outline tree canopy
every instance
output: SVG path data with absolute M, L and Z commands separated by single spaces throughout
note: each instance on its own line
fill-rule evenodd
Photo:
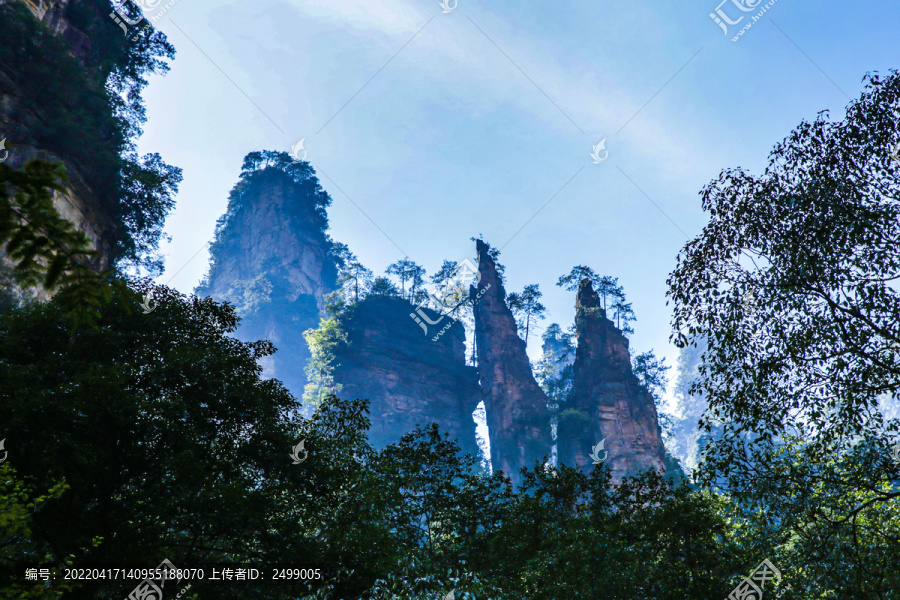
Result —
M 158 154 L 137 155 L 136 144 L 146 118 L 141 94 L 151 73 L 164 74 L 168 69 L 167 60 L 174 56 L 174 49 L 162 33 L 150 27 L 149 33 L 132 42 L 125 40 L 114 21 L 108 17 L 109 5 L 105 0 L 87 0 L 66 5 L 66 18 L 91 40 L 80 57 L 73 55 L 65 40 L 36 19 L 22 2 L 8 2 L 0 5 L 0 19 L 4 24 L 4 43 L 0 45 L 0 72 L 16 87 L 6 91 L 20 96 L 40 119 L 13 118 L 18 124 L 14 130 L 5 132 L 13 143 L 33 146 L 53 153 L 83 177 L 114 229 L 108 233 L 109 250 L 116 265 L 142 267 L 153 273 L 161 272 L 161 262 L 156 253 L 165 217 L 174 205 L 174 195 L 181 180 L 181 170 L 164 163 Z
M 757 176 L 740 169 L 726 169 L 701 192 L 703 207 L 711 217 L 701 233 L 687 243 L 669 280 L 675 343 L 683 347 L 703 339 L 707 345 L 693 391 L 710 403 L 702 424 L 707 431 L 720 426 L 723 434 L 707 446 L 703 480 L 724 485 L 747 499 L 770 504 L 785 524 L 794 524 L 804 516 L 814 519 L 816 534 L 803 533 L 818 561 L 827 535 L 858 547 L 847 559 L 861 564 L 880 541 L 875 505 L 895 514 L 900 506 L 900 465 L 891 461 L 891 449 L 900 443 L 900 423 L 887 412 L 900 386 L 900 202 L 900 165 L 890 156 L 900 137 L 900 76 L 893 70 L 887 77 L 871 74 L 860 97 L 849 104 L 844 119 L 831 122 L 826 111 L 802 123 L 771 151 L 765 172 Z M 871 578 L 853 583 L 858 598 L 873 593 Z M 873 561 L 871 573 L 882 573 L 883 561 Z M 872 546 L 859 548 L 862 538 Z
M 532 330 L 538 320 L 542 320 L 546 318 L 547 309 L 539 300 L 542 296 L 538 284 L 530 284 L 525 286 L 521 293 L 514 292 L 507 295 L 506 302 L 511 311 L 516 318 L 519 331 L 523 330 L 526 347 Z

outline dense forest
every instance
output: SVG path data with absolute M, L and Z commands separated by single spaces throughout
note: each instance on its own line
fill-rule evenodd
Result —
M 145 115 L 140 95 L 150 72 L 162 72 L 175 51 L 158 31 L 131 43 L 112 42 L 77 60 L 18 2 L 1 3 L 0 70 L 43 114 L 38 128 L 20 134 L 56 157 L 37 156 L 20 165 L 0 164 L 0 441 L 0 598 L 14 600 L 127 598 L 136 584 L 123 580 L 62 580 L 66 567 L 236 564 L 313 570 L 317 576 L 277 583 L 192 581 L 183 599 L 674 599 L 689 598 L 900 599 L 900 426 L 896 398 L 900 382 L 900 129 L 900 73 L 868 74 L 865 89 L 839 121 L 824 113 L 799 125 L 771 150 L 764 173 L 728 168 L 699 192 L 709 222 L 683 247 L 667 283 L 673 340 L 683 351 L 672 380 L 678 405 L 661 423 L 668 447 L 665 472 L 647 471 L 614 483 L 607 463 L 586 470 L 545 459 L 514 475 L 490 468 L 434 424 L 422 424 L 386 446 L 370 443 L 371 404 L 364 398 L 343 397 L 332 371 L 359 310 L 385 296 L 413 307 L 429 302 L 425 281 L 440 287 L 459 266 L 449 260 L 432 276 L 406 256 L 377 278 L 349 248 L 326 235 L 329 199 L 308 163 L 293 164 L 281 153 L 251 152 L 216 233 L 219 252 L 237 251 L 235 225 L 248 193 L 263 180 L 303 188 L 314 209 L 296 214 L 327 248 L 317 266 L 331 284 L 321 320 L 303 328 L 310 355 L 301 393 L 262 373 L 265 360 L 281 351 L 269 339 L 238 339 L 242 315 L 252 324 L 263 301 L 318 318 L 315 294 L 289 296 L 283 279 L 244 280 L 221 301 L 208 297 L 210 278 L 191 296 L 134 275 L 159 272 L 158 243 L 181 173 L 156 155 L 137 157 L 134 145 Z M 538 283 L 504 295 L 524 344 L 542 342 L 543 357 L 532 367 L 556 426 L 579 416 L 572 405 L 574 333 L 555 322 L 536 334 L 545 316 Z M 96 245 L 53 207 L 74 165 L 120 224 L 110 235 L 110 268 L 98 273 Z M 638 322 L 616 279 L 579 264 L 555 283 L 572 291 L 588 279 L 617 330 L 626 335 Z M 649 350 L 629 357 L 635 377 L 659 401 L 668 381 L 667 366 Z M 95 26 L 87 11 L 109 8 L 95 1 L 71 4 L 70 20 L 88 30 Z M 464 331 L 475 301 L 464 293 L 452 303 Z M 25 580 L 29 568 L 52 570 L 51 582 Z M 87 134 L 98 141 L 90 152 L 76 141 Z M 287 458 L 301 439 L 304 461 Z

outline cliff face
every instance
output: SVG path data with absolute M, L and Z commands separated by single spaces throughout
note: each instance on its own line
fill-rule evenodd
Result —
M 12 168 L 18 170 L 31 158 L 38 158 L 52 162 L 62 161 L 66 165 L 68 182 L 63 192 L 53 191 L 53 206 L 62 217 L 72 222 L 75 227 L 87 235 L 98 254 L 92 261 L 93 268 L 99 271 L 111 268 L 114 251 L 113 232 L 117 226 L 108 211 L 101 205 L 93 191 L 84 180 L 77 166 L 56 154 L 39 148 L 34 145 L 26 143 L 15 145 L 5 163 Z M 18 111 L 18 104 L 24 100 L 4 93 L 4 86 L 0 82 L 0 105 L 10 109 L 10 113 L 18 117 L 23 117 L 22 112 Z M 0 113 L 0 132 L 5 132 L 9 129 L 15 131 L 15 127 L 4 128 L 5 122 L 4 115 Z M 43 290 L 37 290 L 41 298 L 48 299 L 50 295 Z M 4 136 L 0 133 L 0 140 Z
M 577 346 L 574 367 L 574 389 L 570 407 L 561 414 L 559 426 L 559 458 L 561 463 L 587 470 L 594 465 L 589 455 L 593 447 L 605 439 L 606 463 L 611 467 L 613 482 L 620 482 L 624 476 L 649 469 L 663 471 L 665 453 L 653 397 L 639 383 L 632 370 L 628 348 L 628 341 L 606 316 L 588 279 L 580 283 L 576 301 L 576 324 Z M 604 449 L 598 453 L 603 459 Z
M 58 212 L 88 236 L 99 254 L 93 261 L 94 267 L 100 271 L 111 267 L 114 250 L 113 233 L 119 228 L 108 208 L 104 207 L 95 192 L 86 181 L 81 166 L 68 153 L 48 150 L 39 140 L 36 133 L 53 126 L 53 115 L 49 120 L 45 104 L 22 89 L 15 79 L 16 68 L 4 69 L 0 60 L 0 140 L 6 140 L 5 150 L 0 150 L 0 159 L 14 169 L 20 169 L 29 159 L 38 158 L 52 162 L 61 161 L 65 164 L 69 181 L 64 193 L 54 192 L 53 203 Z M 97 67 L 87 60 L 91 46 L 89 37 L 66 19 L 65 12 L 71 0 L 29 0 L 21 3 L 56 36 L 65 43 L 62 47 L 79 59 L 78 66 L 87 72 Z M 44 299 L 50 296 L 43 290 L 34 290 Z M 0 7 L 5 13 L 13 9 L 14 5 Z M 92 17 L 99 20 L 106 16 L 97 14 Z
M 211 249 L 212 264 L 206 282 L 197 288 L 197 293 L 233 303 L 243 320 L 235 336 L 243 340 L 267 339 L 274 343 L 278 351 L 263 363 L 265 376 L 279 378 L 296 397 L 302 396 L 306 380 L 304 370 L 310 354 L 302 332 L 317 326 L 324 309 L 324 295 L 334 288 L 335 268 L 329 253 L 332 246 L 306 186 L 277 168 L 268 167 L 252 174 L 235 188 L 228 214 L 217 232 L 217 238 Z
M 516 483 L 522 481 L 518 471 L 523 467 L 531 468 L 551 452 L 550 418 L 545 394 L 534 379 L 525 348 L 525 343 L 518 335 L 514 317 L 505 303 L 505 293 L 487 244 L 478 239 L 477 248 L 481 278 L 477 291 L 485 290 L 481 297 L 473 290 L 475 330 L 479 374 L 489 429 L 492 469 L 502 470 Z
M 379 449 L 396 440 L 419 424 L 424 426 L 437 422 L 440 431 L 457 440 L 463 452 L 478 456 L 475 434 L 475 425 L 472 415 L 480 399 L 476 369 L 465 365 L 464 329 L 461 323 L 456 322 L 436 341 L 422 334 L 422 330 L 409 318 L 416 308 L 402 298 L 371 295 L 357 304 L 352 318 L 346 325 L 347 344 L 335 353 L 334 381 L 341 386 L 339 395 L 344 398 L 370 399 L 370 443 Z M 428 308 L 422 309 L 433 322 L 438 314 Z
M 65 40 L 72 53 L 80 58 L 85 58 L 92 48 L 90 37 L 73 25 L 66 15 L 66 9 L 71 4 L 84 4 L 74 0 L 24 0 L 24 4 L 31 10 L 35 17 L 44 23 L 52 32 Z M 109 18 L 104 14 L 95 12 L 93 18 Z
M 300 186 L 275 168 L 269 168 L 258 174 L 265 177 L 254 181 L 241 208 L 236 214 L 210 272 L 207 290 L 214 297 L 226 297 L 237 281 L 251 281 L 263 273 L 276 273 L 284 278 L 288 287 L 284 292 L 288 301 L 295 301 L 299 295 L 312 295 L 319 310 L 324 309 L 324 295 L 333 289 L 333 284 L 326 283 L 327 271 L 333 270 L 327 257 L 331 245 L 323 231 L 314 224 L 314 215 Z

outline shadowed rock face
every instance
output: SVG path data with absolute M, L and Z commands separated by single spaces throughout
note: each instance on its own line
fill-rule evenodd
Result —
M 369 296 L 356 306 L 352 318 L 346 323 L 347 345 L 336 352 L 334 376 L 336 383 L 342 386 L 338 395 L 344 398 L 370 399 L 370 443 L 378 449 L 397 441 L 416 426 L 437 423 L 440 431 L 457 440 L 462 450 L 478 458 L 473 413 L 480 399 L 476 369 L 465 364 L 465 338 L 462 324 L 456 321 L 434 342 L 409 316 L 415 309 L 408 301 L 399 298 L 383 296 Z M 422 309 L 432 321 L 437 320 L 438 314 L 428 308 Z M 445 317 L 440 323 L 441 328 L 450 321 Z
M 526 352 L 525 342 L 518 336 L 516 324 L 511 312 L 505 303 L 505 293 L 492 258 L 488 254 L 489 246 L 478 239 L 477 248 L 481 279 L 477 290 L 472 290 L 473 301 L 477 298 L 476 292 L 487 289 L 474 305 L 475 335 L 478 359 L 478 369 L 489 429 L 492 469 L 502 470 L 516 483 L 521 482 L 520 467 L 532 468 L 535 461 L 542 461 L 551 451 L 550 421 L 546 395 L 534 379 Z
M 287 286 L 284 292 L 287 300 L 294 301 L 299 295 L 311 295 L 320 311 L 324 308 L 324 295 L 333 289 L 333 270 L 327 256 L 330 245 L 324 233 L 316 225 L 310 199 L 301 186 L 275 168 L 269 168 L 262 172 L 267 178 L 254 183 L 244 206 L 235 216 L 236 221 L 223 244 L 223 251 L 215 257 L 210 271 L 208 287 L 209 294 L 214 297 L 225 297 L 237 281 L 252 281 L 259 274 L 276 273 L 286 280 Z
M 301 397 L 307 380 L 303 369 L 311 356 L 302 332 L 315 327 L 324 313 L 325 295 L 335 286 L 335 268 L 329 254 L 331 244 L 317 220 L 310 195 L 305 188 L 277 169 L 270 167 L 256 174 L 247 187 L 242 205 L 211 250 L 212 261 L 207 284 L 198 288 L 198 293 L 234 303 L 243 320 L 235 336 L 244 341 L 267 339 L 274 343 L 279 352 L 262 360 L 264 376 L 280 379 L 295 396 Z
M 30 159 L 37 158 L 51 162 L 63 161 L 68 179 L 63 191 L 52 191 L 53 206 L 62 217 L 72 222 L 75 227 L 87 235 L 98 254 L 88 261 L 95 270 L 102 271 L 111 268 L 115 257 L 115 232 L 121 226 L 118 217 L 109 207 L 104 205 L 85 177 L 86 173 L 71 152 L 48 149 L 46 141 L 39 132 L 55 121 L 46 111 L 44 102 L 28 95 L 10 72 L 0 72 L 0 141 L 7 140 L 4 150 L 0 154 L 7 166 L 19 171 Z M 51 32 L 66 42 L 66 47 L 82 63 L 86 76 L 93 77 L 105 73 L 109 66 L 100 64 L 91 54 L 92 45 L 89 37 L 66 18 L 66 7 L 77 4 L 82 15 L 81 26 L 92 26 L 101 20 L 109 22 L 109 15 L 97 10 L 88 2 L 72 0 L 45 0 L 23 3 Z M 39 299 L 47 300 L 53 295 L 48 289 L 33 289 Z M 0 251 L 0 262 L 8 263 L 4 252 Z
M 574 391 L 571 408 L 561 414 L 559 428 L 559 458 L 561 463 L 589 470 L 594 465 L 590 455 L 592 447 L 605 439 L 606 463 L 611 467 L 613 482 L 620 482 L 624 476 L 650 469 L 664 471 L 664 449 L 653 397 L 639 383 L 632 370 L 627 340 L 607 317 L 589 280 L 580 283 L 576 301 L 576 324 L 577 346 L 574 367 Z M 602 449 L 598 455 L 603 458 Z

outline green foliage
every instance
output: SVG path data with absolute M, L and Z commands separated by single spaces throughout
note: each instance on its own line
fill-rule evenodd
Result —
M 235 280 L 224 300 L 234 304 L 236 312 L 245 317 L 256 313 L 260 308 L 269 304 L 272 300 L 273 284 L 265 274 L 260 274 L 251 281 Z
M 600 281 L 600 276 L 589 267 L 581 265 L 576 265 L 568 274 L 560 277 L 557 282 L 557 286 L 562 287 L 569 291 L 577 291 L 582 280 L 587 279 L 591 281 L 594 286 Z
M 42 287 L 50 291 L 58 290 L 58 301 L 68 308 L 70 315 L 77 317 L 75 324 L 92 323 L 98 303 L 110 292 L 110 287 L 100 283 L 100 279 L 91 266 L 90 259 L 96 255 L 87 236 L 58 214 L 53 204 L 53 194 L 63 192 L 66 181 L 66 172 L 61 163 L 52 164 L 39 159 L 31 159 L 18 171 L 0 162 L 0 242 L 13 265 L 11 274 L 13 282 L 25 288 Z
M 683 467 L 678 459 L 670 453 L 667 448 L 665 453 L 664 462 L 666 478 L 673 486 L 678 487 L 684 485 L 690 485 L 690 481 L 684 471 Z
M 99 327 L 70 332 L 67 316 L 56 300 L 4 313 L 0 325 L 0 403 L 4 408 L 4 426 L 16 440 L 15 469 L 42 490 L 64 480 L 69 487 L 56 502 L 49 502 L 33 516 L 32 543 L 52 548 L 56 556 L 71 556 L 76 565 L 91 561 L 109 565 L 128 564 L 154 566 L 166 555 L 178 566 L 201 560 L 258 559 L 271 524 L 272 500 L 285 492 L 274 484 L 288 477 L 281 460 L 295 441 L 287 415 L 297 404 L 277 380 L 260 381 L 257 361 L 273 351 L 269 342 L 244 344 L 223 334 L 237 324 L 232 311 L 207 299 L 187 298 L 167 289 L 138 284 L 137 293 L 118 294 L 101 306 Z M 89 582 L 66 598 L 122 598 L 135 585 L 122 582 Z M 147 315 L 134 310 L 141 293 L 153 290 L 159 306 Z
M 159 154 L 151 153 L 139 158 L 135 152 L 127 152 L 122 156 L 120 188 L 118 192 L 119 204 L 116 214 L 120 228 L 118 257 L 121 266 L 132 265 L 144 267 L 151 273 L 163 273 L 162 258 L 154 254 L 161 236 L 166 216 L 175 205 L 175 195 L 182 180 L 182 169 L 164 163 Z
M 42 581 L 33 583 L 21 581 L 23 573 L 13 569 L 9 565 L 40 569 L 50 569 L 57 572 L 72 561 L 60 560 L 48 546 L 34 543 L 33 517 L 49 501 L 59 499 L 70 488 L 63 482 L 51 485 L 46 493 L 36 494 L 34 489 L 17 476 L 11 462 L 0 464 L 0 593 L 10 600 L 48 600 L 60 598 L 62 594 L 78 587 L 75 582 L 64 582 L 53 589 L 48 589 Z
M 592 268 L 582 265 L 576 265 L 568 274 L 560 277 L 556 285 L 570 291 L 576 291 L 583 280 L 588 279 L 599 296 L 605 316 L 607 309 L 607 299 L 610 298 L 615 303 L 610 307 L 616 310 L 616 302 L 620 303 L 618 309 L 621 317 L 634 316 L 630 309 L 630 304 L 624 305 L 625 296 L 623 289 L 618 283 L 618 279 L 610 276 L 600 276 Z M 628 330 L 628 320 L 624 320 L 624 326 Z
M 558 324 L 554 323 L 547 327 L 542 337 L 543 343 L 543 355 L 537 365 L 536 374 L 536 379 L 548 397 L 551 415 L 554 419 L 559 411 L 571 398 L 574 382 L 574 369 L 575 347 L 573 343 L 574 332 L 563 332 Z
M 174 50 L 162 33 L 155 31 L 133 43 L 127 43 L 112 19 L 108 18 L 109 4 L 104 0 L 87 0 L 66 5 L 66 17 L 91 40 L 80 60 L 71 54 L 65 41 L 34 18 L 22 2 L 10 2 L 0 5 L 0 19 L 4 24 L 4 42 L 0 47 L 0 70 L 16 86 L 15 94 L 27 101 L 27 110 L 40 118 L 20 119 L 32 128 L 15 132 L 19 140 L 52 152 L 77 169 L 99 201 L 109 221 L 118 224 L 108 239 L 114 260 L 122 266 L 142 266 L 153 272 L 160 272 L 160 258 L 152 256 L 158 244 L 165 216 L 174 204 L 174 194 L 181 179 L 181 171 L 162 162 L 158 155 L 136 156 L 134 140 L 140 135 L 145 117 L 141 94 L 150 73 L 164 73 L 168 68 L 165 60 L 174 57 Z
M 624 291 L 621 294 L 616 296 L 611 307 L 613 311 L 613 321 L 625 336 L 635 333 L 633 329 L 629 324 L 635 320 L 634 313 L 631 307 L 631 303 L 625 303 Z
M 430 276 L 430 280 L 435 287 L 439 289 L 454 278 L 459 264 L 455 261 L 448 260 L 444 259 L 441 266 L 435 274 Z
M 310 163 L 303 161 L 294 161 L 288 153 L 277 151 L 255 151 L 247 154 L 244 159 L 239 183 L 233 188 L 238 191 L 242 183 L 255 181 L 270 168 L 282 173 L 297 185 L 298 202 L 293 203 L 297 209 L 296 215 L 305 218 L 312 215 L 315 228 L 323 232 L 328 229 L 327 209 L 332 203 L 332 198 L 321 186 Z M 228 212 L 219 221 L 228 221 L 228 214 L 237 212 L 241 208 L 242 194 L 233 192 L 229 199 Z
M 523 470 L 523 485 L 516 491 L 502 474 L 484 476 L 436 426 L 419 427 L 379 452 L 367 444 L 368 402 L 325 397 L 309 419 L 296 416 L 298 404 L 276 380 L 261 381 L 258 361 L 274 350 L 268 342 L 243 343 L 224 334 L 238 326 L 232 307 L 136 282 L 134 291 L 116 295 L 101 306 L 99 327 L 68 333 L 66 312 L 54 301 L 0 312 L 0 399 L 5 437 L 15 438 L 15 454 L 0 470 L 0 572 L 9 556 L 32 558 L 39 564 L 158 564 L 164 556 L 180 567 L 225 560 L 322 568 L 326 579 L 278 586 L 195 583 L 196 595 L 231 600 L 442 598 L 452 590 L 455 598 L 611 600 L 724 598 L 755 564 L 768 557 L 802 596 L 789 594 L 784 598 L 897 598 L 896 541 L 900 523 L 895 504 L 870 503 L 854 514 L 854 530 L 837 526 L 870 492 L 841 497 L 825 477 L 815 486 L 772 498 L 767 505 L 738 502 L 730 496 L 670 484 L 652 472 L 611 487 L 609 469 L 600 466 L 587 474 L 567 467 Z M 134 582 L 89 582 L 60 596 L 65 599 L 121 600 Z M 152 290 L 159 304 L 150 315 L 132 310 L 142 295 Z M 297 466 L 288 457 L 289 449 L 303 439 L 308 457 Z M 872 448 L 861 444 L 847 461 L 872 460 Z M 776 469 L 804 469 L 786 450 Z M 18 598 L 22 593 L 3 578 L 0 596 Z M 63 590 L 53 585 L 34 598 L 51 598 Z M 326 342 L 341 343 L 337 331 Z
M 352 296 L 352 301 L 357 302 L 364 297 L 372 284 L 373 272 L 360 263 L 356 256 L 348 252 L 343 265 L 338 272 L 338 278 L 337 282 L 346 297 Z
M 125 144 L 126 133 L 115 117 L 113 101 L 104 89 L 104 78 L 101 74 L 85 68 L 70 52 L 65 41 L 36 20 L 23 3 L 13 2 L 0 6 L 4 28 L 4 42 L 0 47 L 0 66 L 15 84 L 32 109 L 38 111 L 42 117 L 31 132 L 39 146 L 74 160 L 94 176 L 91 181 L 103 186 L 99 189 L 109 194 L 114 190 L 118 150 Z
M 690 390 L 710 402 L 702 423 L 705 432 L 722 431 L 706 448 L 701 480 L 726 487 L 742 501 L 762 506 L 794 531 L 800 521 L 811 535 L 797 533 L 794 563 L 812 597 L 876 597 L 898 587 L 886 566 L 895 551 L 882 534 L 895 531 L 900 467 L 890 460 L 891 449 L 900 441 L 900 421 L 887 417 L 882 408 L 885 396 L 896 396 L 900 383 L 900 297 L 894 284 L 900 265 L 900 171 L 889 155 L 900 139 L 900 75 L 894 71 L 885 78 L 871 74 L 860 98 L 851 102 L 842 121 L 830 121 L 824 112 L 812 122 L 804 121 L 771 151 L 766 171 L 758 177 L 739 169 L 726 169 L 702 191 L 703 206 L 711 216 L 702 233 L 687 243 L 669 280 L 669 297 L 674 301 L 673 340 L 680 346 L 706 340 L 700 373 Z M 825 567 L 840 556 L 844 567 L 831 575 Z M 845 569 L 858 575 L 848 580 Z
M 415 305 L 427 298 L 427 295 L 424 290 L 424 279 L 426 275 L 425 269 L 408 258 L 404 258 L 392 264 L 386 270 L 386 274 L 391 274 L 395 275 L 400 279 L 401 285 L 401 297 L 405 298 L 411 303 Z M 409 285 L 407 293 L 407 281 Z
M 434 310 L 460 321 L 467 330 L 471 330 L 470 322 L 473 320 L 472 305 L 470 301 L 470 289 L 471 285 L 470 274 L 467 269 L 460 269 L 460 264 L 455 261 L 450 261 L 445 259 L 436 273 L 430 277 L 436 291 L 430 297 L 430 304 Z
M 444 600 L 449 597 L 455 600 L 476 600 L 482 598 L 504 598 L 504 592 L 497 587 L 487 584 L 476 574 L 451 569 L 448 573 L 421 575 L 423 571 L 422 565 L 413 559 L 404 564 L 394 573 L 389 574 L 385 579 L 379 579 L 363 597 L 367 600 Z M 461 568 L 466 568 L 465 561 L 460 561 Z
M 674 423 L 671 415 L 663 411 L 661 394 L 665 391 L 668 379 L 666 373 L 671 367 L 665 364 L 665 358 L 657 359 L 653 350 L 639 354 L 632 358 L 632 369 L 641 385 L 653 396 L 660 425 L 666 437 L 670 437 L 674 429 Z
M 5 264 L 5 261 L 0 261 L 0 310 L 3 310 L 31 302 L 35 301 L 37 297 L 33 290 L 27 288 L 23 288 L 17 283 L 14 271 L 12 266 Z
M 373 282 L 368 294 L 376 296 L 383 296 L 402 297 L 402 293 L 390 279 L 383 277 L 376 277 Z
M 570 421 L 586 423 L 586 422 L 590 421 L 590 416 L 586 413 L 575 408 L 566 408 L 559 413 L 559 422 L 564 423 Z
M 508 307 L 516 318 L 518 327 L 520 330 L 524 329 L 524 339 L 527 345 L 532 326 L 536 324 L 536 321 L 545 319 L 547 311 L 543 304 L 538 301 L 542 296 L 537 283 L 525 286 L 522 293 L 511 293 L 507 295 L 506 302 Z
M 309 347 L 311 355 L 305 370 L 308 382 L 303 393 L 304 405 L 318 407 L 327 396 L 338 394 L 340 390 L 340 385 L 334 383 L 334 375 L 336 352 L 347 344 L 347 337 L 342 324 L 343 318 L 336 316 L 321 319 L 319 328 L 307 330 L 303 335 Z
M 61 163 L 53 164 L 33 158 L 19 172 L 0 162 L 0 244 L 4 244 L 6 253 L 15 264 L 14 275 L 25 286 L 34 287 L 42 285 L 51 290 L 56 288 L 69 270 L 87 262 L 96 252 L 92 251 L 89 238 L 61 216 L 53 206 L 53 192 L 63 193 L 66 179 L 65 169 Z
M 641 385 L 655 396 L 659 396 L 665 389 L 667 384 L 668 379 L 666 374 L 671 367 L 665 364 L 665 358 L 657 359 L 653 350 L 636 355 L 632 360 L 633 372 L 638 378 Z

